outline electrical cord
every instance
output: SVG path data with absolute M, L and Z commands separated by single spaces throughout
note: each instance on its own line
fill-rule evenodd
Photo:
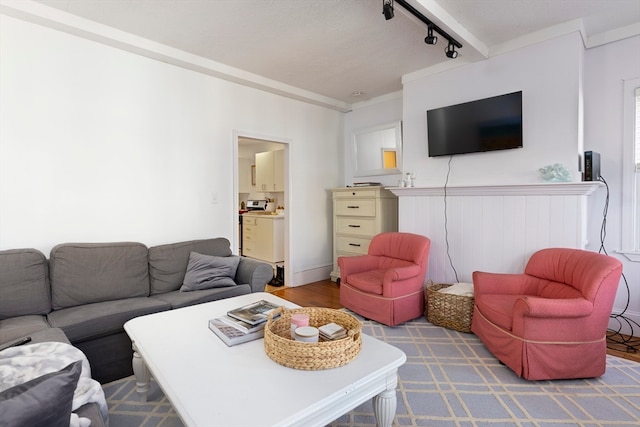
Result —
M 627 300 L 624 308 L 621 313 L 616 314 L 612 313 L 609 317 L 617 322 L 617 329 L 608 329 L 606 335 L 607 343 L 607 347 L 613 349 L 620 349 L 609 345 L 623 346 L 627 352 L 636 353 L 640 348 L 640 337 L 634 336 L 634 326 L 640 328 L 638 323 L 624 315 L 629 307 L 630 299 L 630 288 L 626 276 L 622 273 L 622 278 L 626 288 Z M 608 255 L 604 244 L 606 237 L 606 226 L 610 193 L 608 184 L 604 178 L 600 175 L 599 180 L 605 184 L 606 192 L 605 204 L 603 211 L 603 218 L 600 233 L 600 247 L 598 252 Z M 625 325 L 629 330 L 629 335 L 625 335 L 620 333 Z
M 444 186 L 444 221 L 445 237 L 446 251 L 449 263 L 455 275 L 456 283 L 459 283 L 457 272 L 453 264 L 452 259 L 450 255 L 450 249 L 448 237 L 448 229 L 447 206 L 447 187 L 451 170 L 451 164 L 453 156 L 449 156 L 448 169 Z

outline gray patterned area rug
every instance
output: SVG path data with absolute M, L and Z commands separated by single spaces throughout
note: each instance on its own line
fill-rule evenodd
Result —
M 640 426 L 640 363 L 611 356 L 607 356 L 607 371 L 602 377 L 594 379 L 531 382 L 519 378 L 492 356 L 475 335 L 462 333 L 432 325 L 423 317 L 397 327 L 387 327 L 371 321 L 363 321 L 365 333 L 389 343 L 403 350 L 407 356 L 407 362 L 399 369 L 398 404 L 394 426 L 477 427 L 557 427 Z M 109 407 L 110 427 L 166 427 L 183 425 L 156 383 L 152 381 L 148 402 L 142 403 L 137 396 L 133 376 L 103 385 Z M 331 427 L 362 426 L 375 426 L 372 403 L 368 402 L 332 422 Z M 216 426 L 215 420 L 211 420 L 211 426 Z

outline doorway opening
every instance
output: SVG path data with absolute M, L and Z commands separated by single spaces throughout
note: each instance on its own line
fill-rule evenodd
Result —
M 236 242 L 236 250 L 238 254 L 270 263 L 274 269 L 274 280 L 271 285 L 290 285 L 288 266 L 289 262 L 289 227 L 290 221 L 288 208 L 290 199 L 288 176 L 289 143 L 286 139 L 262 136 L 238 131 L 235 135 L 236 147 L 236 184 L 235 188 L 236 204 L 239 213 Z

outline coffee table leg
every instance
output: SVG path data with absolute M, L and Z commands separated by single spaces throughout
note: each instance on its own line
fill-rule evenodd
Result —
M 375 415 L 377 427 L 391 427 L 394 417 L 396 413 L 397 405 L 396 389 L 397 385 L 397 373 L 392 376 L 388 377 L 388 388 L 373 398 L 374 415 Z
M 146 402 L 147 398 L 147 394 L 150 388 L 150 375 L 147 367 L 139 353 L 136 347 L 135 343 L 132 344 L 133 349 L 133 353 L 132 366 L 136 380 L 136 390 L 140 395 L 143 402 Z

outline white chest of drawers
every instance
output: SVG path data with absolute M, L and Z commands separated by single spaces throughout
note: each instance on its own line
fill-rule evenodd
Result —
M 387 231 L 397 231 L 398 211 L 397 197 L 383 187 L 374 186 L 370 187 L 342 188 L 332 189 L 333 209 L 333 269 L 331 273 L 331 280 L 336 281 L 340 276 L 337 260 L 338 256 L 350 256 L 367 254 L 370 241 L 377 234 Z

